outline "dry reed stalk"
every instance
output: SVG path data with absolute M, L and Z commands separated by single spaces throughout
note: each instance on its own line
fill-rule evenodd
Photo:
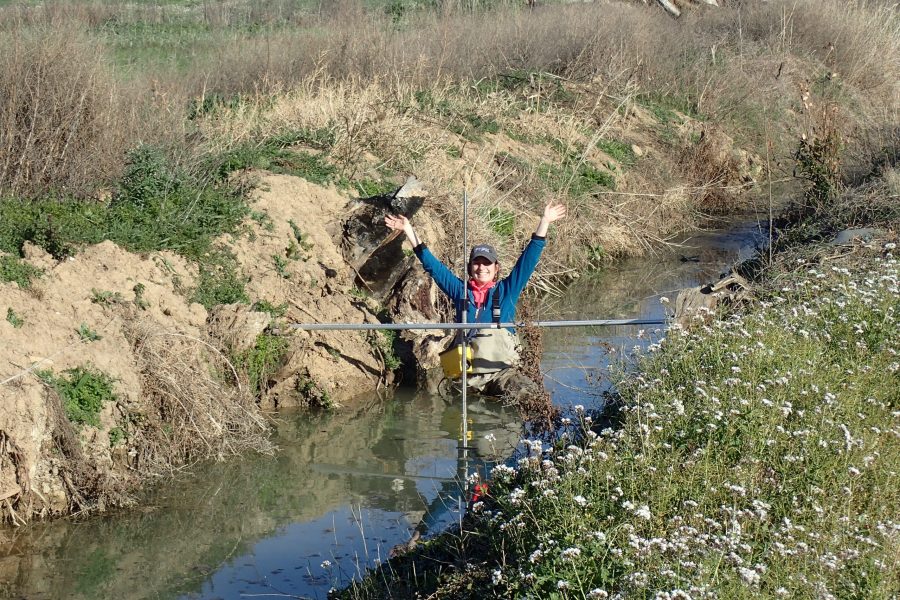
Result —
M 179 334 L 171 335 L 149 324 L 135 325 L 128 335 L 133 341 L 142 376 L 142 393 L 151 402 L 152 412 L 146 415 L 138 435 L 142 440 L 134 445 L 142 451 L 136 459 L 137 471 L 149 477 L 167 473 L 187 463 L 207 458 L 221 458 L 250 451 L 269 452 L 274 448 L 268 438 L 269 427 L 254 400 L 247 392 L 228 383 L 235 369 L 220 351 L 211 351 L 208 342 Z

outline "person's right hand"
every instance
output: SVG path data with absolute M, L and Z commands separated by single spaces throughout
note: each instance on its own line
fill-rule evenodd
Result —
M 400 215 L 395 216 L 393 215 L 386 215 L 384 220 L 385 224 L 389 229 L 397 231 L 405 231 L 409 223 L 407 217 Z

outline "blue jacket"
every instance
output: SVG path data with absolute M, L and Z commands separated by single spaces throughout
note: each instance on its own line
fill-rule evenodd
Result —
M 463 306 L 463 289 L 467 293 L 469 300 L 467 322 L 491 323 L 492 319 L 491 310 L 495 293 L 500 295 L 501 322 L 511 322 L 515 320 L 516 304 L 520 295 L 537 264 L 546 242 L 545 238 L 534 235 L 507 276 L 489 289 L 485 304 L 481 307 L 476 307 L 471 289 L 430 252 L 424 244 L 418 245 L 414 250 L 425 270 L 434 280 L 438 286 L 454 303 L 456 322 L 461 322 Z

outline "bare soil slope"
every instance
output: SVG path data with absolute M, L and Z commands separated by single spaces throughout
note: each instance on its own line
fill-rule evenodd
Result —
M 228 359 L 254 346 L 261 332 L 285 322 L 376 322 L 377 303 L 354 286 L 354 268 L 344 260 L 341 248 L 342 224 L 354 207 L 343 193 L 295 177 L 260 173 L 253 200 L 254 218 L 248 218 L 240 235 L 219 241 L 236 255 L 251 299 L 287 309 L 275 324 L 270 314 L 252 311 L 248 305 L 224 305 L 208 310 L 188 299 L 199 275 L 188 262 L 173 253 L 132 254 L 107 241 L 58 263 L 40 249 L 28 246 L 25 261 L 44 270 L 28 290 L 13 283 L 0 284 L 0 306 L 17 317 L 0 321 L 0 404 L 0 506 L 5 517 L 13 522 L 126 502 L 130 492 L 145 478 L 164 474 L 184 462 L 254 449 L 269 451 L 262 409 L 316 402 L 344 402 L 361 393 L 374 391 L 391 377 L 383 362 L 386 351 L 370 333 L 285 331 L 288 350 L 258 399 L 249 394 L 246 375 Z M 104 402 L 94 423 L 72 423 L 70 409 L 51 382 L 70 375 L 73 368 L 103 374 L 111 380 L 114 397 Z M 428 233 L 439 239 L 439 232 L 431 228 Z

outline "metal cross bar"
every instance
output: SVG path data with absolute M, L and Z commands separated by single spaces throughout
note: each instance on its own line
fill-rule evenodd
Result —
M 527 327 L 527 326 L 552 328 L 557 327 L 612 326 L 631 325 L 664 325 L 669 322 L 664 319 L 633 318 L 629 319 L 566 320 L 551 321 L 484 323 L 382 323 L 368 324 L 318 323 L 292 323 L 287 326 L 293 329 L 310 330 L 467 330 L 472 330 Z

